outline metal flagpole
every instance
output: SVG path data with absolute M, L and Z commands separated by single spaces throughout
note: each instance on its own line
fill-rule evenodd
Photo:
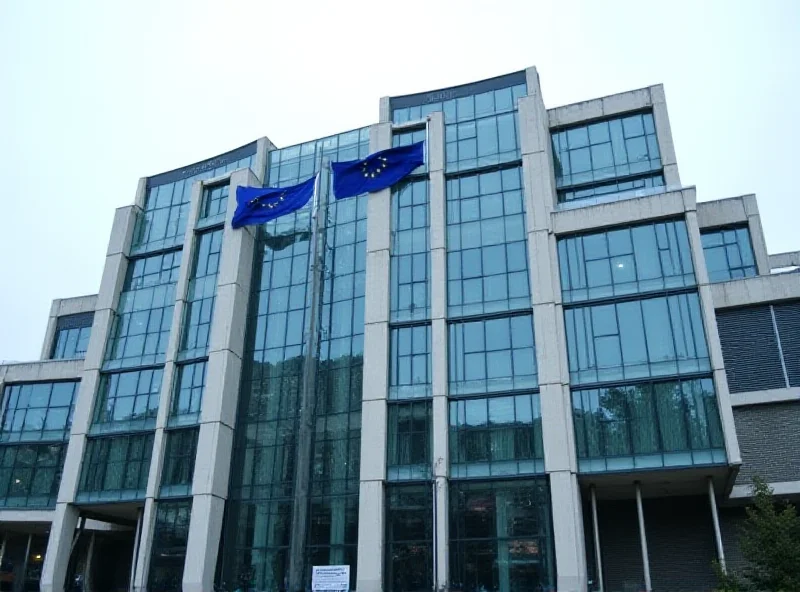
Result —
M 311 290 L 309 329 L 304 358 L 296 449 L 294 491 L 288 579 L 288 591 L 293 592 L 304 590 L 304 575 L 309 506 L 309 492 L 316 389 L 317 362 L 319 355 L 319 332 L 318 327 L 321 305 L 323 261 L 321 243 L 324 233 L 323 223 L 327 209 L 327 200 L 322 197 L 323 187 L 327 187 L 327 177 L 324 173 L 327 160 L 321 158 L 313 199 L 311 224 L 311 252 L 310 256 Z

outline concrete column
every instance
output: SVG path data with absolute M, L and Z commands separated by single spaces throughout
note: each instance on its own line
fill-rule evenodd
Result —
M 41 351 L 40 360 L 45 360 L 49 359 L 53 348 L 58 316 L 58 311 L 60 307 L 60 299 L 57 299 L 52 302 L 47 324 L 46 331 Z
M 649 88 L 651 99 L 655 126 L 666 186 L 675 189 L 680 188 L 681 184 L 669 119 L 663 85 L 657 85 Z
M 770 275 L 770 269 L 769 256 L 757 203 L 756 196 L 751 194 L 743 196 L 742 199 L 747 218 L 747 222 L 758 275 Z
M 392 121 L 392 117 L 390 105 L 390 97 L 381 97 L 379 105 L 379 123 L 388 123 Z
M 636 504 L 639 532 L 645 584 L 645 592 L 652 592 L 652 585 L 651 580 L 648 549 L 642 502 L 641 487 L 640 482 L 635 483 Z
M 597 580 L 598 580 L 599 592 L 604 592 L 604 584 L 602 564 L 602 555 L 601 551 L 598 518 L 596 492 L 595 487 L 593 484 L 590 491 L 593 529 L 595 550 L 596 574 Z
M 723 542 L 722 541 L 718 515 L 713 479 L 708 476 L 708 492 L 713 524 L 714 528 L 715 540 L 719 564 L 723 573 L 727 573 Z
M 391 229 L 391 190 L 387 189 L 367 196 L 366 286 L 365 315 L 361 442 L 359 501 L 359 521 L 357 559 L 357 589 L 361 592 L 378 592 L 382 591 L 385 531 L 384 508 L 384 484 L 386 473 L 387 410 L 389 348 L 389 302 Z M 370 128 L 370 153 L 391 147 L 392 137 L 391 123 L 381 123 Z
M 554 547 L 558 574 L 557 589 L 565 592 L 586 590 L 587 580 L 581 498 L 578 484 L 568 363 L 555 235 L 552 233 L 551 214 L 557 202 L 548 116 L 542 98 L 535 69 L 529 69 L 527 78 L 528 96 L 519 100 L 519 108 L 530 276 L 537 364 L 539 376 L 545 468 L 550 480 L 553 519 Z
M 41 589 L 46 592 L 62 592 L 78 513 L 73 505 L 77 489 L 87 432 L 91 421 L 105 348 L 127 270 L 128 256 L 135 223 L 139 210 L 135 205 L 116 210 L 98 297 L 91 334 L 84 362 L 84 369 L 75 405 L 71 430 L 53 522 L 48 542 L 47 552 L 40 582 Z M 143 203 L 144 184 L 140 181 L 136 199 L 137 203 Z
M 256 229 L 250 227 L 234 230 L 227 224 L 223 230 L 222 250 L 217 285 L 215 306 L 209 340 L 206 385 L 202 403 L 194 478 L 192 488 L 193 500 L 183 581 L 183 592 L 199 592 L 212 590 L 222 528 L 222 515 L 228 492 L 228 485 L 245 339 L 246 319 L 250 289 Z M 237 186 L 259 185 L 260 181 L 250 169 L 232 172 L 230 182 L 230 197 L 227 204 L 227 219 L 231 218 L 236 206 L 235 195 Z
M 729 465 L 740 465 L 742 461 L 736 430 L 722 352 L 716 320 L 712 290 L 708 277 L 702 246 L 695 202 L 692 198 L 686 205 L 686 222 L 700 300 L 711 368 L 713 373 L 714 383 Z

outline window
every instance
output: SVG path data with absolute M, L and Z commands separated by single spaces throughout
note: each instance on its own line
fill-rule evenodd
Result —
M 685 287 L 696 285 L 690 247 L 685 221 L 679 221 L 649 224 L 566 238 L 558 240 L 558 251 L 562 292 L 565 303 Z
M 191 496 L 199 428 L 190 428 L 188 429 L 172 430 L 167 432 L 167 437 L 163 471 L 159 496 L 163 497 L 180 496 Z
M 50 359 L 72 359 L 85 357 L 93 322 L 94 312 L 89 312 L 58 317 L 56 324 L 56 333 Z
M 622 380 L 710 371 L 710 366 L 698 294 L 692 293 L 670 296 L 576 308 L 565 310 L 565 319 L 571 384 L 577 384 Z
M 71 425 L 74 401 L 80 383 L 75 381 L 69 382 L 10 384 L 5 386 L 3 394 L 2 429 L 0 433 L 0 441 L 5 442 L 63 440 L 68 438 Z
M 450 503 L 450 590 L 490 590 L 500 592 L 510 592 L 520 590 L 546 590 L 555 588 L 555 564 L 550 517 L 551 511 L 547 479 L 481 482 L 467 482 L 451 481 L 449 493 Z
M 408 146 L 426 140 L 426 128 L 419 128 L 400 132 L 394 132 L 392 138 L 392 146 L 395 147 Z M 427 162 L 413 170 L 411 174 L 424 174 L 428 172 L 428 167 Z
M 523 200 L 520 175 L 520 168 L 516 168 L 451 179 L 447 183 L 448 314 L 453 317 L 527 308 L 531 307 Z
M 388 480 L 403 480 L 426 479 L 430 478 L 431 451 L 431 423 L 432 415 L 431 400 L 389 404 L 388 410 Z
M 163 363 L 171 324 L 175 300 L 175 287 L 180 269 L 181 253 L 177 251 L 130 261 L 117 312 L 110 333 L 104 370 L 135 366 Z
M 225 220 L 230 187 L 229 182 L 224 182 L 223 184 L 204 187 L 203 198 L 198 226 L 206 227 L 210 225 L 224 222 Z
M 389 395 L 390 399 L 400 399 L 424 397 L 429 397 L 431 393 L 432 374 L 430 349 L 431 345 L 431 325 L 416 325 L 404 327 L 395 327 L 390 330 L 391 348 L 390 390 Z
M 544 469 L 541 418 L 538 395 L 526 394 L 522 395 L 485 398 L 473 398 L 449 402 L 449 436 L 451 476 L 455 478 L 500 476 L 543 473 Z
M 158 409 L 163 370 L 159 368 L 101 375 L 101 381 L 94 412 L 90 433 L 103 433 L 115 431 L 124 431 L 150 429 L 154 428 Z
M 184 500 L 169 502 L 156 502 L 156 514 L 147 589 L 156 592 L 176 592 L 181 590 L 191 513 L 192 500 Z
M 153 433 L 87 439 L 76 500 L 79 503 L 106 501 L 140 500 L 144 499 L 148 478 L 153 442 Z
M 197 248 L 192 273 L 187 291 L 183 331 L 178 359 L 181 360 L 205 356 L 207 352 L 217 284 L 217 278 L 222 245 L 223 230 L 222 229 L 203 233 L 197 235 Z
M 449 325 L 449 378 L 451 395 L 475 394 L 522 389 L 531 389 L 538 386 L 532 320 L 531 314 L 510 317 L 455 323 Z
M 400 185 L 392 193 L 392 215 L 391 219 L 392 245 L 390 269 L 391 281 L 390 308 L 390 317 L 392 321 L 404 321 L 430 318 L 430 264 L 428 180 L 424 179 L 407 182 Z
M 607 181 L 620 177 L 653 178 L 648 174 L 661 171 L 662 166 L 652 112 L 629 115 L 555 131 L 551 134 L 555 164 L 556 181 L 560 201 L 566 201 L 580 197 L 589 197 L 586 192 L 591 190 L 593 196 L 598 193 L 590 187 L 581 187 L 578 192 L 574 186 L 601 185 L 600 192 L 605 193 L 614 186 L 604 185 Z M 644 182 L 656 185 L 656 180 Z
M 0 445 L 0 507 L 8 508 L 21 507 L 55 508 L 67 445 L 60 443 L 46 444 Z
M 756 266 L 748 227 L 721 229 L 701 232 L 701 238 L 710 282 L 719 282 L 753 276 L 757 275 Z
M 410 485 L 388 484 L 386 491 L 386 553 L 385 588 L 387 592 L 429 592 L 433 587 L 433 492 L 430 484 L 418 485 Z
M 176 426 L 197 423 L 199 420 L 205 383 L 207 361 L 180 365 L 176 367 L 177 375 L 172 400 L 171 412 L 168 421 L 168 426 Z
M 566 203 L 593 198 L 599 198 L 594 201 L 614 201 L 610 198 L 605 199 L 601 196 L 632 192 L 636 192 L 635 197 L 664 192 L 665 182 L 663 174 L 648 174 L 635 177 L 622 181 L 610 181 L 558 191 L 559 201 Z
M 357 554 L 358 528 L 358 496 L 334 496 L 312 497 L 310 505 L 307 556 L 307 565 L 350 565 L 350 590 L 355 590 Z M 307 569 L 305 590 L 311 590 L 311 569 Z
M 181 177 L 182 171 L 167 173 L 149 178 L 144 210 L 137 218 L 131 252 L 136 254 L 174 247 L 183 243 L 191 196 L 192 186 L 195 181 L 210 179 L 240 168 L 252 167 L 255 159 L 256 146 L 255 142 L 250 145 L 183 170 L 190 174 L 197 171 L 194 175 Z
M 513 84 L 517 81 L 510 81 L 506 87 L 479 93 L 470 93 L 465 96 L 444 101 L 435 101 L 413 106 L 393 109 L 393 123 L 398 124 L 421 120 L 431 113 L 438 112 L 444 112 L 446 123 L 454 123 L 458 121 L 472 119 L 492 114 L 506 112 L 516 109 L 519 98 L 527 95 L 526 83 Z M 442 89 L 441 94 L 449 94 L 447 89 Z
M 724 441 L 713 383 L 710 378 L 697 380 L 660 382 L 573 391 L 573 415 L 576 434 L 576 445 L 580 472 L 624 470 L 726 463 Z
M 800 302 L 788 302 L 779 304 L 720 310 L 716 314 L 718 328 L 729 388 L 732 393 L 793 387 L 800 386 L 800 317 Z

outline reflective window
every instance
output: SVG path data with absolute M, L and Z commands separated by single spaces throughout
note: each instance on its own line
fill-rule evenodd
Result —
M 189 428 L 187 429 L 171 430 L 166 433 L 166 445 L 159 497 L 179 496 L 191 496 L 199 428 Z
M 547 479 L 481 482 L 451 481 L 449 490 L 450 506 L 449 516 L 450 536 L 450 590 L 511 592 L 526 590 L 554 590 L 556 574 L 551 521 L 551 507 Z
M 557 191 L 560 202 L 568 202 L 621 193 L 632 192 L 637 192 L 636 195 L 647 195 L 663 191 L 665 184 L 663 174 L 658 173 L 639 176 L 627 180 L 604 182 Z
M 63 440 L 68 438 L 72 420 L 73 406 L 80 382 L 75 381 L 57 382 L 14 384 L 6 385 L 3 392 L 2 427 L 0 434 L 0 442 Z
M 207 226 L 213 224 L 224 222 L 226 214 L 230 187 L 229 183 L 226 182 L 222 184 L 205 187 L 204 188 L 198 226 Z
M 69 359 L 84 358 L 87 349 L 94 316 L 93 312 L 57 317 L 56 332 L 50 359 Z
M 207 354 L 217 284 L 217 280 L 222 244 L 223 230 L 218 230 L 197 234 L 195 259 L 187 293 L 180 348 L 178 354 L 179 360 L 201 357 Z
M 215 168 L 205 167 L 205 171 L 186 178 L 148 187 L 144 209 L 141 215 L 137 218 L 131 252 L 134 254 L 174 247 L 183 244 L 193 182 L 213 178 L 240 168 L 252 167 L 255 158 L 254 154 L 228 163 L 221 162 Z
M 432 409 L 430 400 L 399 403 L 391 403 L 388 408 L 388 436 L 387 440 L 388 454 L 388 480 L 413 480 L 430 478 Z
M 392 146 L 397 147 L 406 146 L 427 140 L 426 128 L 418 128 L 400 132 L 397 131 L 393 132 L 392 141 Z M 423 174 L 428 172 L 427 162 L 413 170 L 412 174 Z M 426 146 L 425 150 L 427 151 L 428 147 Z
M 558 251 L 562 292 L 565 303 L 691 286 L 695 284 L 695 279 L 690 246 L 685 221 L 655 223 L 566 238 L 558 240 Z
M 433 587 L 433 496 L 431 484 L 411 485 L 388 484 L 386 490 L 386 550 L 385 591 L 390 592 L 429 592 Z
M 538 394 L 483 398 L 473 398 L 449 402 L 449 437 L 451 476 L 455 478 L 499 476 L 544 473 L 541 416 Z
M 203 361 L 194 363 L 178 365 L 176 369 L 177 377 L 175 382 L 168 425 L 175 426 L 198 423 L 199 419 L 205 383 L 205 378 L 207 362 Z
M 701 232 L 701 238 L 710 282 L 718 282 L 758 275 L 748 227 L 739 228 L 721 229 Z
M 450 317 L 527 308 L 531 307 L 523 200 L 519 167 L 447 180 L 447 239 L 448 311 Z
M 567 309 L 565 315 L 571 384 L 581 384 L 691 373 L 710 370 L 710 365 L 698 294 L 691 293 L 671 296 Z
M 618 177 L 649 177 L 648 173 L 660 172 L 662 166 L 652 113 L 629 115 L 560 130 L 552 133 L 553 154 L 555 162 L 556 183 L 559 190 L 559 201 L 565 201 L 588 195 L 565 190 L 575 186 L 599 184 Z M 586 191 L 590 187 L 580 187 Z
M 416 325 L 405 327 L 396 327 L 391 329 L 390 334 L 391 343 L 390 348 L 390 384 L 389 399 L 397 399 L 427 397 L 431 395 L 432 372 L 431 361 L 431 325 Z
M 392 244 L 390 268 L 391 283 L 390 306 L 390 317 L 392 321 L 401 321 L 426 319 L 430 317 L 430 262 L 428 180 L 422 179 L 398 185 L 391 195 L 392 209 L 391 227 L 392 235 Z
M 0 447 L 0 507 L 6 508 L 25 507 L 37 507 L 42 508 L 55 507 L 66 451 L 66 445 L 62 443 L 44 444 L 4 445 Z
M 191 513 L 192 500 L 183 500 L 167 502 L 157 502 L 147 589 L 153 592 L 177 592 L 181 590 Z
M 100 389 L 97 396 L 92 424 L 90 429 L 90 433 L 101 433 L 150 429 L 154 428 L 158 409 L 163 370 L 159 368 L 101 375 Z
M 531 314 L 504 318 L 453 323 L 449 327 L 449 378 L 451 395 L 472 394 L 534 388 L 538 386 L 532 319 Z
M 144 499 L 149 471 L 153 442 L 153 433 L 125 435 L 97 438 L 89 438 L 86 443 L 76 499 L 78 503 L 102 501 L 115 501 Z
M 522 83 L 504 88 L 445 101 L 434 102 L 408 107 L 393 109 L 393 123 L 398 124 L 421 120 L 431 113 L 438 112 L 444 112 L 446 123 L 455 123 L 459 121 L 481 117 L 491 114 L 506 112 L 516 109 L 518 99 L 527 95 L 526 84 Z
M 175 287 L 180 269 L 181 253 L 177 251 L 129 261 L 126 278 L 110 333 L 104 370 L 143 365 L 163 363 L 171 324 L 175 300 Z
M 705 464 L 726 463 L 724 440 L 712 379 L 660 382 L 573 391 L 573 413 L 579 469 L 584 472 L 624 470 Z

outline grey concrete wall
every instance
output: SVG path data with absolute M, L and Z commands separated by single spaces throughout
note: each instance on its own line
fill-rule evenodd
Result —
M 781 274 L 760 276 L 712 284 L 711 288 L 713 297 L 714 307 L 718 309 L 734 307 L 800 298 L 800 280 L 796 274 Z
M 743 463 L 736 480 L 736 485 L 750 485 L 754 476 L 759 476 L 769 482 L 800 481 L 800 401 L 783 403 L 758 405 L 734 408 L 734 414 L 742 455 Z
M 49 359 L 53 347 L 58 317 L 94 311 L 96 306 L 97 298 L 97 294 L 61 299 L 56 299 L 52 302 L 45 335 L 43 342 L 40 359 L 45 360 Z
M 791 267 L 800 266 L 800 251 L 794 251 L 769 255 L 769 266 L 771 270 L 787 267 Z

